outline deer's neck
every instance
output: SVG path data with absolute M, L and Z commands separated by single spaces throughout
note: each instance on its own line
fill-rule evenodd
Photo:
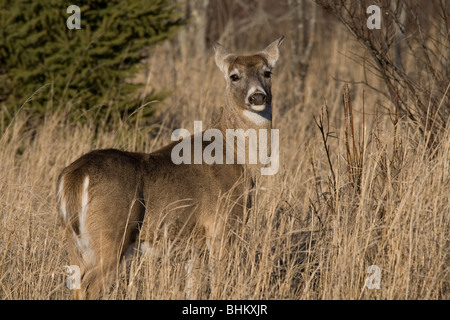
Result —
M 266 108 L 268 109 L 260 112 L 252 112 L 254 111 L 240 109 L 228 106 L 222 107 L 222 113 L 219 119 L 213 127 L 221 130 L 224 135 L 227 129 L 242 129 L 245 131 L 249 129 L 257 130 L 262 129 L 270 130 L 272 127 L 272 114 L 270 108 Z
M 222 107 L 222 113 L 213 128 L 220 130 L 224 139 L 224 148 L 229 147 L 234 149 L 234 157 L 235 163 L 242 163 L 242 160 L 238 162 L 239 151 L 246 156 L 243 165 L 254 179 L 259 175 L 262 165 L 260 159 L 265 156 L 270 156 L 271 144 L 271 133 L 272 123 L 270 110 L 264 111 L 257 113 L 250 111 L 239 110 L 228 106 Z M 238 143 L 239 138 L 244 140 L 244 146 Z M 251 156 L 256 157 L 256 163 L 250 161 Z M 237 138 L 229 139 L 230 135 L 234 135 Z

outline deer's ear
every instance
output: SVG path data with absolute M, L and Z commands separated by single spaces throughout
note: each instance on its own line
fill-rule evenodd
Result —
M 260 55 L 264 57 L 268 62 L 270 68 L 274 67 L 279 57 L 279 49 L 281 45 L 284 40 L 284 36 L 282 36 L 270 44 L 262 51 L 258 53 Z
M 227 76 L 227 72 L 230 64 L 234 59 L 235 56 L 231 53 L 224 47 L 221 44 L 217 43 L 214 45 L 215 55 L 215 61 L 217 65 L 224 75 Z

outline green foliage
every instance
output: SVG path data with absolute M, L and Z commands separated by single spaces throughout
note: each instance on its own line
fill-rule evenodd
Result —
M 92 0 L 88 1 L 34 0 L 0 0 L 0 102 L 4 121 L 9 122 L 19 108 L 23 106 L 41 116 L 49 108 L 54 109 L 65 106 L 69 101 L 76 116 L 92 114 L 101 117 L 111 114 L 111 109 L 117 109 L 120 115 L 130 114 L 149 101 L 163 98 L 164 94 L 149 93 L 145 96 L 139 95 L 138 90 L 142 85 L 130 81 L 139 69 L 139 63 L 147 57 L 148 47 L 170 38 L 184 22 L 180 17 L 178 7 L 168 0 Z M 78 5 L 81 10 L 81 29 L 67 29 L 66 21 L 72 13 L 66 13 L 67 7 L 73 4 Z

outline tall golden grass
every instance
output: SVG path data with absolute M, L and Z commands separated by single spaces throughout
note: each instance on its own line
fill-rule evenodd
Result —
M 202 265 L 196 272 L 196 281 L 192 290 L 193 298 L 204 299 L 450 299 L 449 249 L 450 177 L 450 132 L 442 132 L 443 140 L 432 155 L 413 127 L 379 106 L 390 104 L 378 93 L 354 84 L 346 91 L 346 85 L 335 78 L 358 81 L 364 70 L 345 55 L 357 48 L 340 28 L 335 36 L 317 46 L 310 66 L 304 105 L 299 105 L 293 100 L 289 50 L 285 48 L 273 76 L 274 128 L 280 129 L 280 169 L 277 175 L 266 177 L 255 191 L 256 203 L 248 212 L 245 220 L 234 231 L 236 240 L 226 250 L 226 262 L 209 274 L 206 252 L 198 252 Z M 22 130 L 27 117 L 26 104 L 0 138 L 0 299 L 68 299 L 72 293 L 64 286 L 68 275 L 63 267 L 69 264 L 64 236 L 59 224 L 55 203 L 55 183 L 60 170 L 81 155 L 92 149 L 113 147 L 125 150 L 150 152 L 169 142 L 172 130 L 183 127 L 193 132 L 193 120 L 209 121 L 213 113 L 222 103 L 224 84 L 222 76 L 214 65 L 212 49 L 206 60 L 199 60 L 194 57 L 175 58 L 169 44 L 155 49 L 144 68 L 143 79 L 151 88 L 173 90 L 167 101 L 146 106 L 158 108 L 159 113 L 150 125 L 138 117 L 117 120 L 113 130 L 103 127 L 96 128 L 88 122 L 73 122 L 65 115 L 71 104 L 59 112 L 47 115 L 34 133 Z M 156 255 L 135 257 L 117 269 L 118 277 L 107 299 L 184 299 L 186 288 L 185 262 L 192 254 L 192 238 L 176 246 L 162 241 Z M 369 289 L 365 284 L 368 277 L 367 268 L 374 264 L 381 269 L 380 289 Z M 252 50 L 259 50 L 273 39 L 267 39 L 267 43 L 255 43 Z

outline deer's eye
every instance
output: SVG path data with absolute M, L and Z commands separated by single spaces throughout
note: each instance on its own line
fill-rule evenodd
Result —
M 267 78 L 271 78 L 271 74 L 273 74 L 269 71 L 265 71 L 264 73 L 264 77 Z
M 230 76 L 231 81 L 235 82 L 239 80 L 239 76 L 235 74 L 234 74 Z

